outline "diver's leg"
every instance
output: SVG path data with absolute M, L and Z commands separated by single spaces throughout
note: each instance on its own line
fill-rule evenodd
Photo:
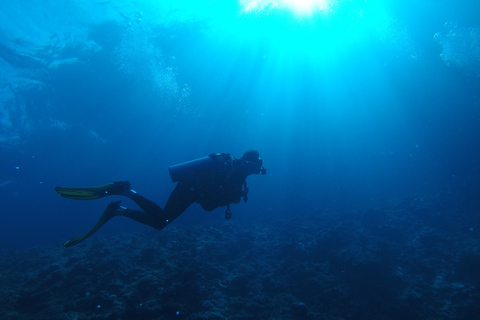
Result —
M 129 209 L 121 207 L 120 206 L 119 215 L 125 216 L 139 222 L 150 226 L 158 230 L 161 230 L 169 224 L 187 209 L 194 201 L 193 193 L 191 192 L 189 188 L 180 183 L 179 182 L 170 195 L 166 205 L 163 210 L 155 203 L 145 198 L 134 191 L 130 189 L 129 193 L 125 193 L 123 194 L 133 200 L 143 211 Z
M 107 207 L 97 222 L 91 230 L 87 233 L 85 235 L 74 238 L 64 243 L 64 247 L 69 247 L 73 246 L 86 239 L 92 235 L 102 227 L 105 223 L 111 219 L 116 216 L 124 216 L 132 219 L 140 223 L 145 224 L 152 227 L 157 228 L 158 223 L 155 218 L 162 210 L 157 205 L 152 202 L 142 197 L 144 201 L 142 201 L 143 208 L 147 208 L 146 203 L 150 202 L 149 213 L 139 210 L 134 210 L 128 209 L 119 205 L 122 201 L 111 202 Z
M 183 213 L 189 206 L 195 202 L 195 196 L 192 190 L 191 186 L 179 182 L 174 189 L 170 195 L 164 208 L 165 218 L 171 222 Z
M 142 210 L 151 215 L 158 215 L 162 213 L 163 211 L 160 206 L 159 206 L 154 202 L 144 197 L 132 190 L 128 190 L 130 191 L 128 193 L 124 193 L 125 196 L 133 200 Z
M 91 236 L 103 226 L 107 221 L 116 216 L 125 216 L 138 222 L 152 227 L 156 229 L 161 230 L 186 210 L 194 201 L 194 196 L 188 187 L 179 183 L 172 192 L 163 211 L 158 205 L 138 194 L 134 191 L 130 189 L 121 191 L 121 194 L 133 200 L 142 210 L 134 210 L 119 206 L 121 201 L 111 202 L 107 207 L 93 228 L 87 234 L 71 239 L 64 244 L 65 247 L 70 247 L 77 244 Z
M 164 216 L 164 212 L 155 202 L 151 201 L 136 193 L 132 193 L 131 195 L 127 195 L 143 210 L 137 210 L 129 209 L 124 207 L 120 207 L 118 211 L 118 215 L 127 217 L 133 220 L 138 222 L 152 227 L 159 230 L 165 228 L 166 224 L 163 225 L 160 221 L 160 217 Z

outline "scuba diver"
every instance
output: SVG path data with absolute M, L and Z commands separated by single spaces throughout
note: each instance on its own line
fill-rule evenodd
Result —
M 73 246 L 93 235 L 98 229 L 115 216 L 124 216 L 159 230 L 163 229 L 184 212 L 189 206 L 195 202 L 199 203 L 205 211 L 211 211 L 219 207 L 227 206 L 225 213 L 225 218 L 230 220 L 231 212 L 229 207 L 230 203 L 239 203 L 242 197 L 247 202 L 248 189 L 246 183 L 247 176 L 253 174 L 266 174 L 266 170 L 263 166 L 263 161 L 259 156 L 259 152 L 255 150 L 250 150 L 245 152 L 241 158 L 237 159 L 226 153 L 214 154 L 201 158 L 169 167 L 170 176 L 173 182 L 178 182 L 168 199 L 163 209 L 153 202 L 145 198 L 132 189 L 129 181 L 118 181 L 106 185 L 93 187 L 56 187 L 55 191 L 63 197 L 78 200 L 92 200 L 111 195 L 120 195 L 132 199 L 142 210 L 135 210 L 120 206 L 121 201 L 114 201 L 109 204 L 93 228 L 84 235 L 72 239 L 63 244 L 66 248 Z

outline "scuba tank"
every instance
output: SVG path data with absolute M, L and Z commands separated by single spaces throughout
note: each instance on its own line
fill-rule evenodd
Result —
M 177 182 L 181 180 L 189 179 L 194 177 L 198 174 L 204 172 L 212 171 L 216 169 L 224 167 L 232 159 L 230 154 L 211 154 L 211 155 L 174 165 L 168 167 L 169 172 L 172 182 Z

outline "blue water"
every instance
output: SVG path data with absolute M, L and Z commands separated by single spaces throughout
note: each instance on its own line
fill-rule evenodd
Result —
M 0 49 L 1 76 L 0 81 L 0 194 L 1 200 L 0 231 L 2 248 L 52 243 L 78 233 L 90 226 L 107 201 L 77 203 L 59 198 L 53 187 L 99 185 L 115 180 L 130 180 L 136 190 L 163 205 L 172 187 L 166 167 L 215 152 L 228 152 L 239 158 L 246 149 L 258 148 L 269 174 L 250 177 L 250 203 L 235 205 L 236 219 L 255 219 L 259 216 L 298 216 L 318 208 L 355 209 L 379 206 L 390 199 L 463 187 L 477 193 L 479 169 L 480 67 L 480 29 L 475 12 L 480 8 L 473 2 L 444 1 L 418 4 L 414 1 L 330 1 L 323 10 L 302 15 L 267 2 L 249 11 L 249 2 L 168 1 L 74 1 L 25 1 L 1 4 Z M 223 214 L 204 214 L 192 207 L 177 223 L 222 219 Z M 133 223 L 112 222 L 103 232 L 140 228 Z
M 298 10 L 286 1 L 225 1 L 193 0 L 163 1 L 97 1 L 23 0 L 0 2 L 0 252 L 7 253 L 1 263 L 6 272 L 2 309 L 30 320 L 39 312 L 51 319 L 115 319 L 97 311 L 103 303 L 102 288 L 82 288 L 80 284 L 100 285 L 96 277 L 112 271 L 102 267 L 102 256 L 117 271 L 132 265 L 148 276 L 155 274 L 158 287 L 150 288 L 145 281 L 129 279 L 123 283 L 131 292 L 122 303 L 136 303 L 136 308 L 117 309 L 119 319 L 199 318 L 200 312 L 222 315 L 208 319 L 241 319 L 245 301 L 235 300 L 261 290 L 246 311 L 251 319 L 307 319 L 325 318 L 332 319 L 475 319 L 479 304 L 480 228 L 480 10 L 479 1 L 395 1 L 325 0 Z M 163 206 L 174 187 L 166 167 L 213 153 L 226 152 L 238 157 L 251 148 L 259 150 L 268 174 L 248 177 L 249 202 L 231 205 L 232 219 L 226 222 L 223 207 L 207 213 L 195 204 L 162 232 L 123 218 L 110 220 L 96 235 L 73 248 L 63 249 L 63 242 L 90 229 L 112 197 L 87 202 L 62 199 L 54 190 L 55 186 L 92 186 L 128 179 L 136 191 Z M 141 309 L 157 292 L 178 294 L 172 305 L 151 306 L 151 315 Z M 210 285 L 191 294 L 169 283 L 187 287 L 195 268 Z M 65 281 L 80 270 L 89 270 L 86 260 L 99 267 L 93 276 L 83 273 L 78 283 Z M 239 268 L 224 276 L 223 265 L 234 262 Z M 30 265 L 41 266 L 32 277 L 16 280 L 15 271 L 24 276 L 34 272 Z M 11 252 L 26 252 L 31 258 L 11 258 Z M 121 273 L 111 277 L 114 295 Z M 166 274 L 165 256 L 174 267 Z M 134 208 L 134 204 L 124 197 L 122 205 Z M 287 302 L 289 314 L 278 311 Z M 143 292 L 142 301 L 132 297 Z

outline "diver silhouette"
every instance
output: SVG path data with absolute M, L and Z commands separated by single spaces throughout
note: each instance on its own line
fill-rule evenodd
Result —
M 120 206 L 121 201 L 114 201 L 109 204 L 93 228 L 84 235 L 71 239 L 64 244 L 65 247 L 71 247 L 86 239 L 92 235 L 109 220 L 117 216 L 124 216 L 159 230 L 163 229 L 184 212 L 189 206 L 195 202 L 199 203 L 205 211 L 211 211 L 219 207 L 227 206 L 224 217 L 228 219 L 232 216 L 229 205 L 233 203 L 239 203 L 242 198 L 247 201 L 248 189 L 246 183 L 247 176 L 254 174 L 267 174 L 263 165 L 263 161 L 256 150 L 248 150 L 239 160 L 227 153 L 215 154 L 169 167 L 170 176 L 173 182 L 178 182 L 168 199 L 163 209 L 154 202 L 145 198 L 132 189 L 129 181 L 118 181 L 101 186 L 89 187 L 56 187 L 55 191 L 63 197 L 78 200 L 92 200 L 111 195 L 119 195 L 131 198 L 142 210 L 135 210 Z

